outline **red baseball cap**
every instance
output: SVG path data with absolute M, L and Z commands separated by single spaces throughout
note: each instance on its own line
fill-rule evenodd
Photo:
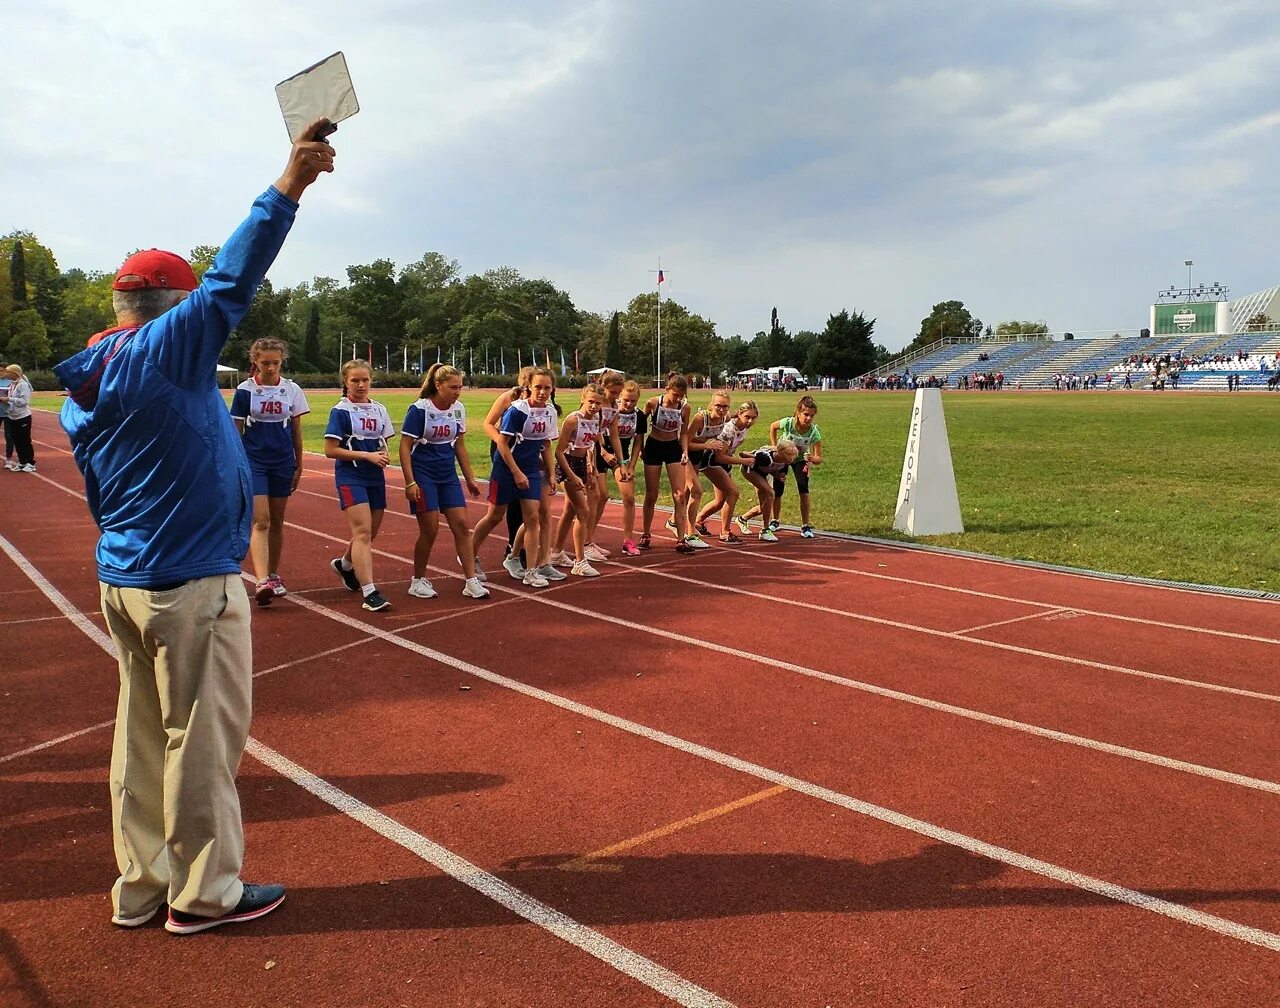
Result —
M 149 288 L 164 288 L 191 291 L 197 287 L 198 283 L 190 264 L 182 257 L 170 252 L 153 248 L 135 253 L 126 260 L 119 270 L 112 285 L 112 289 L 125 291 Z

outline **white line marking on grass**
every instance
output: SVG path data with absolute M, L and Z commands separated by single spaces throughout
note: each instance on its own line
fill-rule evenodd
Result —
M 533 897 L 311 773 L 252 738 L 245 750 L 271 769 L 370 830 L 400 846 L 517 915 L 673 1001 L 690 1008 L 732 1008 L 731 1003 L 638 954 Z
M 734 1008 L 732 1003 L 692 983 L 679 975 L 617 943 L 485 871 L 339 789 L 251 737 L 246 741 L 246 751 L 280 774 L 360 824 L 405 848 L 465 885 L 507 908 L 513 913 L 583 951 L 685 1008 Z M 75 624 L 114 659 L 115 651 L 112 640 L 80 615 L 63 595 L 0 535 L 0 547 L 61 611 L 65 611 Z M 111 724 L 106 722 L 1 758 L 2 763 Z M 372 636 L 386 638 L 376 627 L 354 621 L 354 625 Z M 297 605 L 327 613 L 324 608 L 308 601 L 294 600 Z
M 454 671 L 460 671 L 498 686 L 695 757 L 795 791 L 873 819 L 1094 894 L 1247 943 L 1280 952 L 1280 935 L 1171 902 L 1159 897 L 1102 880 L 885 808 L 588 706 L 481 667 L 306 600 L 298 600 L 294 603 L 334 621 L 355 626 Z
M 1280 704 L 1280 696 L 1207 682 L 1165 675 L 1148 671 L 995 641 L 963 636 L 958 632 L 942 630 L 828 607 L 679 575 L 638 565 L 626 569 L 713 589 L 719 592 L 742 595 L 777 604 L 810 610 L 833 616 L 910 631 L 953 641 L 1106 671 Z

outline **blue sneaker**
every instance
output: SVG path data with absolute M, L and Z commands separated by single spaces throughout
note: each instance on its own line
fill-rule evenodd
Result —
M 190 934 L 227 924 L 247 922 L 266 915 L 279 907 L 285 897 L 285 888 L 279 884 L 258 885 L 244 882 L 242 897 L 234 908 L 217 917 L 208 917 L 181 912 L 170 907 L 165 925 L 166 930 L 175 934 Z

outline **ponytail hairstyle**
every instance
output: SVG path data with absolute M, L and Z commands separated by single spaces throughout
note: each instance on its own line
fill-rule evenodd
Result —
M 586 396 L 594 394 L 604 399 L 606 397 L 604 388 L 599 384 L 593 382 L 587 384 L 582 388 L 581 395 L 581 401 L 585 402 Z
M 597 382 L 608 399 L 608 390 L 611 388 L 616 388 L 620 391 L 624 385 L 626 380 L 624 374 L 614 371 L 608 371 L 599 377 Z
M 531 368 L 528 380 L 528 384 L 530 388 L 534 377 L 543 376 L 550 378 L 552 385 L 552 390 L 550 400 L 558 418 L 563 413 L 560 406 L 556 401 L 556 387 L 555 376 L 552 370 L 548 367 L 539 365 Z
M 757 417 L 752 419 L 752 425 L 759 416 L 759 410 L 755 401 L 751 399 L 746 399 L 740 403 L 735 412 L 735 417 L 741 417 L 746 413 L 755 413 Z
M 678 393 L 682 397 L 687 396 L 688 390 L 688 381 L 683 375 L 675 371 L 671 371 L 668 375 L 665 387 L 667 391 L 673 391 Z
M 366 360 L 358 358 L 354 358 L 344 363 L 340 369 L 340 384 L 344 398 L 347 394 L 347 389 L 346 380 L 350 372 L 357 369 L 366 369 L 372 376 L 372 369 L 370 365 Z
M 517 400 L 527 398 L 529 394 L 530 386 L 530 379 L 535 366 L 527 365 L 518 370 L 515 387 L 512 392 L 512 398 L 513 402 Z
M 797 414 L 802 409 L 807 409 L 812 410 L 815 414 L 818 410 L 818 406 L 815 400 L 810 395 L 804 395 L 797 402 L 795 410 Z
M 442 362 L 436 362 L 429 366 L 425 374 L 418 398 L 429 398 L 435 395 L 438 390 L 440 384 L 453 378 L 462 376 L 460 369 Z
M 288 345 L 282 340 L 268 337 L 255 340 L 251 345 L 248 352 L 250 365 L 248 369 L 248 377 L 255 378 L 259 372 L 258 359 L 263 352 L 279 352 L 282 358 L 282 362 L 288 360 Z

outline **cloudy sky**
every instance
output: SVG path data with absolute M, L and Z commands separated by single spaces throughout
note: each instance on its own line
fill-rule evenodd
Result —
M 611 311 L 650 286 L 660 256 L 676 299 L 716 322 L 723 337 L 766 329 L 773 305 L 789 330 L 820 329 L 830 313 L 850 307 L 878 319 L 877 339 L 893 350 L 909 342 L 935 302 L 959 298 L 984 322 L 1030 317 L 1079 334 L 1144 326 L 1155 290 L 1186 281 L 1185 259 L 1195 260 L 1194 280 L 1228 283 L 1234 298 L 1280 282 L 1274 250 L 1280 101 L 1280 23 L 1273 3 L 1073 0 L 876 0 L 684 0 L 540 0 L 380 0 L 195 4 L 52 2 L 6 6 L 0 16 L 0 91 L 5 97 L 5 153 L 0 159 L 0 231 L 31 230 L 69 267 L 112 271 L 130 249 L 221 243 L 251 199 L 279 173 L 288 147 L 273 84 L 336 49 L 345 51 L 363 110 L 335 135 L 340 171 L 314 186 L 271 279 L 289 285 L 385 256 L 404 266 L 432 249 L 457 259 L 467 274 L 506 264 L 567 289 L 582 309 Z

